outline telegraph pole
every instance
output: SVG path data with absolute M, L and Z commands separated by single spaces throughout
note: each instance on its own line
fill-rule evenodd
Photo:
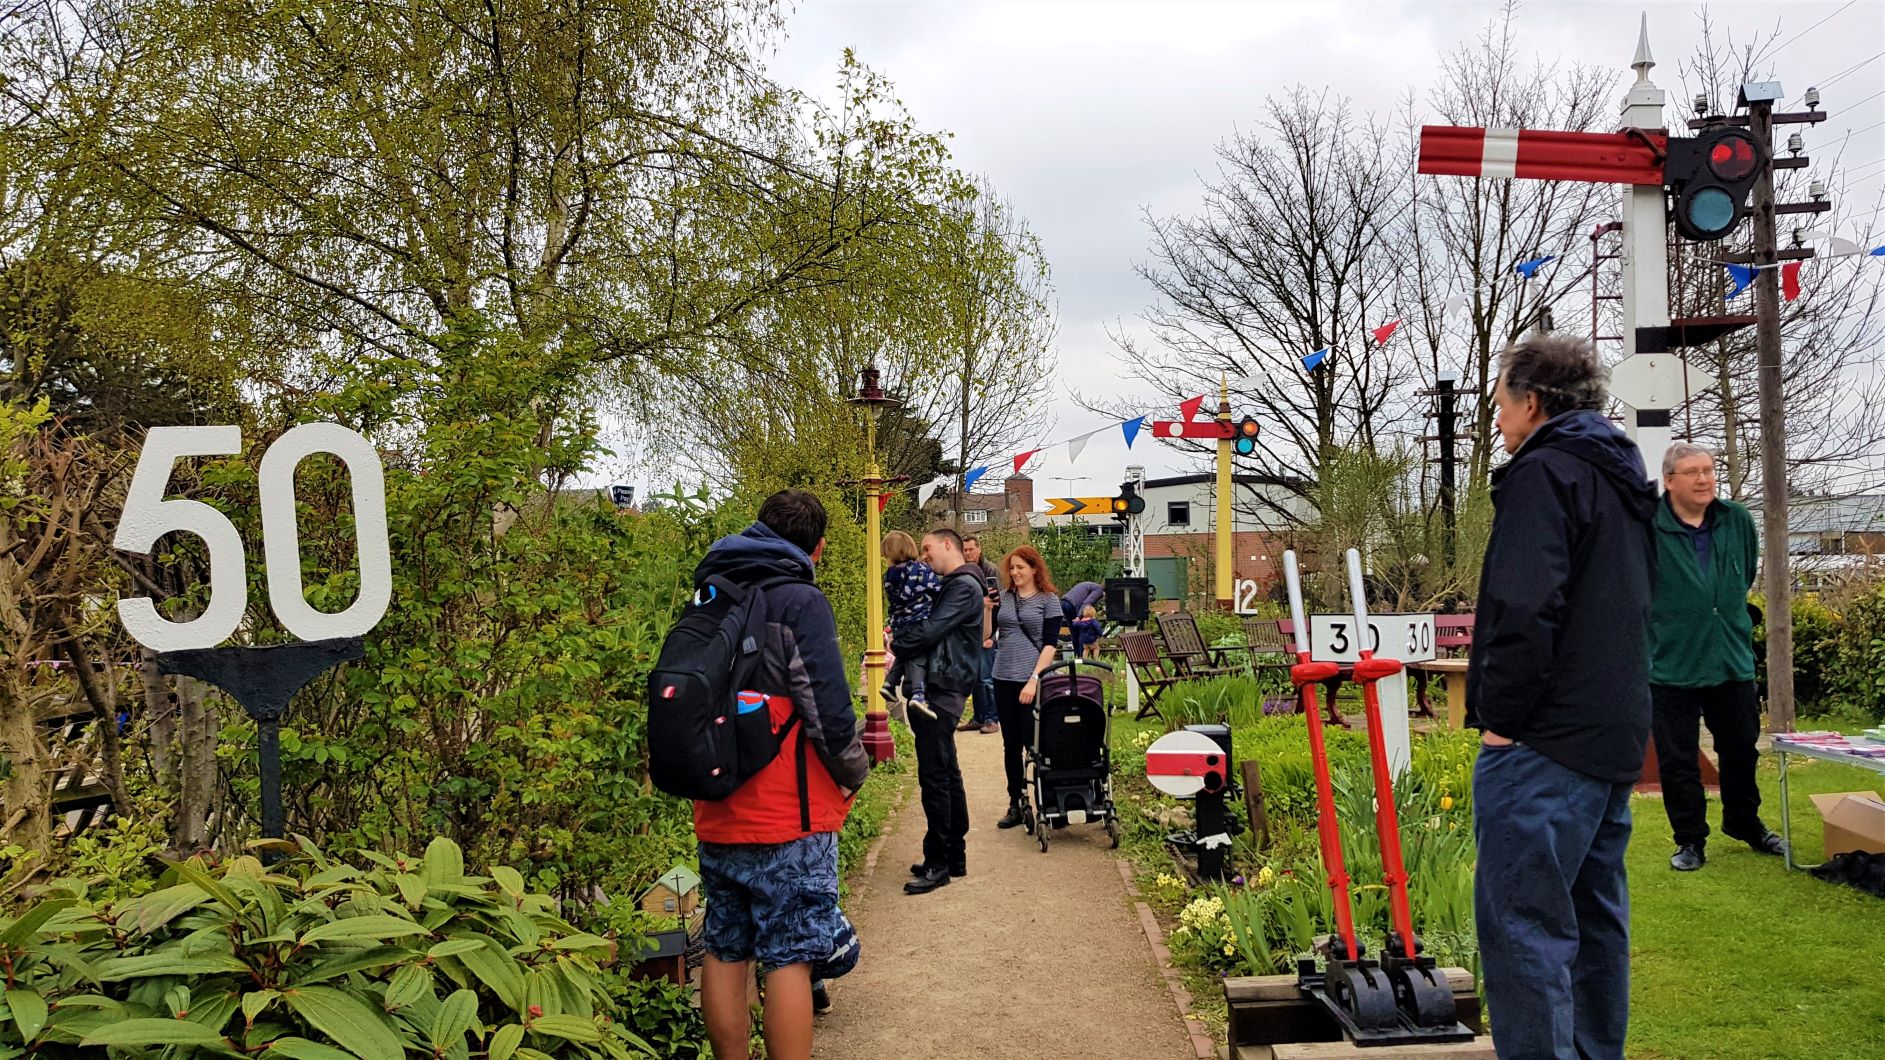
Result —
M 1785 416 L 1781 357 L 1780 312 L 1772 138 L 1773 119 L 1771 99 L 1748 101 L 1749 130 L 1761 155 L 1752 195 L 1754 264 L 1760 268 L 1755 281 L 1756 334 L 1759 363 L 1758 381 L 1764 502 L 1762 507 L 1769 728 L 1771 732 L 1792 732 L 1795 716 L 1790 555 L 1788 544 L 1788 494 Z

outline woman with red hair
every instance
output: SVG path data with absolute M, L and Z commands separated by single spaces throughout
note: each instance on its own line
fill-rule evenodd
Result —
M 1010 806 L 997 825 L 1004 830 L 1022 823 L 1025 795 L 1023 749 L 1032 731 L 1032 706 L 1039 691 L 1039 674 L 1053 663 L 1062 631 L 1063 615 L 1060 600 L 1047 564 L 1037 550 L 1024 544 L 1006 555 L 1001 566 L 1004 587 L 994 607 L 985 611 L 985 635 L 997 636 L 997 650 L 993 671 Z

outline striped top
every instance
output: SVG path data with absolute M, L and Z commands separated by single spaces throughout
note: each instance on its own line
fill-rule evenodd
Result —
M 1004 590 L 995 617 L 998 642 L 992 677 L 999 680 L 1024 682 L 1034 676 L 1042 646 L 1058 643 L 1064 616 L 1058 594 L 1039 591 L 1031 596 L 1022 597 L 1012 590 Z

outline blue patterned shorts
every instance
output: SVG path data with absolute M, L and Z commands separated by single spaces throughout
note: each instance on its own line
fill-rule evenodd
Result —
M 845 925 L 839 906 L 837 833 L 816 833 L 781 845 L 699 843 L 701 874 L 707 907 L 703 936 L 706 950 L 722 961 L 739 962 L 757 958 L 768 970 L 831 958 Z

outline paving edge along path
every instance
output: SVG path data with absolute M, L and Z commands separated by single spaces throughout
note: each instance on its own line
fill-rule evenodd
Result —
M 833 1011 L 819 1020 L 815 1051 L 820 1060 L 930 1060 L 1027 1055 L 1031 1060 L 1193 1060 L 1211 1056 L 1209 1036 L 1185 1018 L 1163 963 L 1155 925 L 1150 933 L 1102 828 L 1082 825 L 1055 832 L 1047 854 L 1022 829 L 996 830 L 1005 802 L 1000 736 L 966 732 L 957 739 L 970 806 L 969 875 L 928 895 L 910 896 L 902 891 L 909 864 L 919 859 L 924 822 L 918 792 L 909 790 L 857 874 L 847 909 L 863 943 L 863 958 L 854 973 L 832 984 Z
M 1192 995 L 1184 984 L 1182 975 L 1176 967 L 1167 944 L 1167 937 L 1151 907 L 1142 899 L 1134 878 L 1132 865 L 1123 858 L 1116 862 L 1127 893 L 1132 900 L 1155 961 L 1187 1030 L 1196 1060 L 1215 1060 L 1219 1055 L 1211 1031 L 1192 1014 Z

